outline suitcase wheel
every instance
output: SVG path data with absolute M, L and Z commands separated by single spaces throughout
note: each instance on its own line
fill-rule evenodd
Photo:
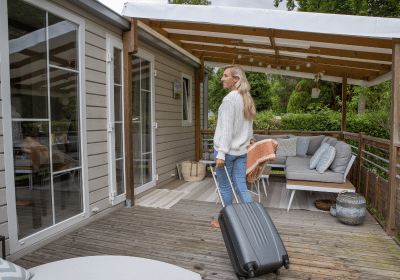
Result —
M 278 277 L 280 275 L 280 271 L 278 270 L 274 272 Z
M 285 269 L 289 269 L 290 267 L 290 265 L 289 260 L 285 260 L 284 263 L 284 265 Z

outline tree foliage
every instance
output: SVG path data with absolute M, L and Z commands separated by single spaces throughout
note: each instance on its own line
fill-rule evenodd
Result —
M 270 90 L 271 86 L 268 82 L 267 75 L 264 73 L 260 73 L 245 71 L 245 73 L 251 87 L 251 94 L 253 98 L 258 112 L 261 111 L 270 109 L 272 105 Z M 228 90 L 223 88 L 223 85 L 221 79 L 223 74 L 224 68 L 219 68 L 217 72 L 209 76 L 209 92 L 208 107 L 214 114 L 218 114 L 218 109 L 221 104 L 224 97 L 228 94 Z
M 168 4 L 181 4 L 198 5 L 211 5 L 211 1 L 205 0 L 168 0 Z
M 298 11 L 302 11 L 324 13 L 355 15 L 383 17 L 400 17 L 400 2 L 397 0 L 295 0 L 287 0 L 287 9 L 290 11 L 297 7 L 298 7 Z M 276 8 L 283 0 L 274 0 Z
M 301 81 L 301 78 L 287 76 L 272 74 L 267 74 L 268 77 L 272 86 L 271 87 L 271 97 L 273 105 L 272 104 L 272 109 L 275 113 L 280 114 L 286 113 L 287 108 L 289 101 L 290 96 L 294 90 L 298 82 Z

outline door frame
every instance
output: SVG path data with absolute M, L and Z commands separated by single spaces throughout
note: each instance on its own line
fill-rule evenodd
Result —
M 156 126 L 155 117 L 155 77 L 154 73 L 155 73 L 154 67 L 155 59 L 155 55 L 139 47 L 138 52 L 133 56 L 139 57 L 145 59 L 149 61 L 151 65 L 151 104 L 152 108 L 151 111 L 151 115 L 153 123 L 152 130 L 152 139 L 151 137 L 152 145 L 152 162 L 153 180 L 141 186 L 134 189 L 134 195 L 139 194 L 155 186 L 157 181 L 158 175 L 156 175 L 156 159 L 155 130 Z M 126 109 L 132 110 L 132 108 L 128 108 Z M 133 138 L 131 134 L 132 140 L 133 142 Z
M 126 183 L 125 139 L 124 135 L 122 135 L 123 145 L 122 144 L 123 152 L 123 159 L 124 193 L 117 196 L 114 195 L 116 191 L 116 175 L 115 152 L 115 122 L 114 115 L 115 117 L 114 90 L 114 72 L 113 61 L 114 63 L 113 52 L 114 48 L 121 50 L 120 64 L 121 66 L 121 84 L 122 90 L 121 94 L 122 104 L 121 112 L 122 116 L 122 122 L 123 134 L 125 134 L 124 126 L 125 118 L 123 111 L 124 109 L 124 80 L 123 57 L 123 42 L 121 38 L 118 38 L 106 32 L 106 73 L 107 95 L 107 136 L 108 162 L 108 168 L 109 174 L 108 178 L 109 188 L 109 198 L 110 204 L 115 205 L 120 203 L 126 200 L 126 191 L 127 181 Z

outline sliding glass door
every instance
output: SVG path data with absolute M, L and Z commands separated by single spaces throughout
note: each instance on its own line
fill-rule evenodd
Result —
M 154 141 L 154 102 L 153 79 L 152 75 L 153 71 L 153 58 L 142 51 L 137 54 L 132 56 L 132 122 L 133 144 L 134 185 L 136 192 L 140 192 L 155 185 L 155 180 Z

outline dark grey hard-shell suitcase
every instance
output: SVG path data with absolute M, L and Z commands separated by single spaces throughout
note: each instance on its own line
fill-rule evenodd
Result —
M 222 209 L 218 219 L 225 244 L 235 273 L 239 279 L 244 279 L 269 273 L 275 273 L 279 276 L 279 270 L 283 265 L 287 270 L 289 267 L 289 257 L 278 232 L 275 227 L 265 208 L 259 202 L 252 202 L 250 203 L 239 203 L 228 205 Z

